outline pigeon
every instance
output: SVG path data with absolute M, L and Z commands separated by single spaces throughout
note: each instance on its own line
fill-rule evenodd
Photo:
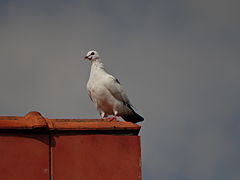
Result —
M 145 119 L 135 112 L 125 92 L 117 78 L 113 76 L 106 71 L 97 51 L 92 50 L 87 53 L 84 59 L 91 61 L 91 69 L 89 79 L 87 83 L 87 88 L 88 94 L 90 98 L 95 105 L 97 110 L 102 118 L 103 119 L 109 115 L 113 115 L 112 120 L 117 120 L 117 116 L 121 117 L 126 121 L 136 123 L 140 122 Z

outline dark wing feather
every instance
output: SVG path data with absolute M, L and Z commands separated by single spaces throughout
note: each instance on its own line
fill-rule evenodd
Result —
M 144 119 L 144 118 L 135 112 L 131 106 L 132 105 L 128 105 L 128 108 L 132 110 L 133 114 L 126 114 L 121 116 L 125 121 L 134 122 L 132 123 L 137 123 L 145 120 Z

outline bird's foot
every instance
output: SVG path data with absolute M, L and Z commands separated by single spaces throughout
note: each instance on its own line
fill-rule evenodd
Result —
M 105 118 L 103 119 L 109 122 L 113 122 L 111 121 L 116 122 L 117 121 L 117 117 L 115 116 L 107 118 Z

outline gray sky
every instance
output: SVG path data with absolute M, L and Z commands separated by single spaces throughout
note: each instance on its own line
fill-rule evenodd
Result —
M 31 1 L 3 0 L 0 4 L 0 110 L 0 115 L 22 115 L 34 110 L 41 112 L 44 116 L 52 118 L 94 118 L 99 117 L 87 94 L 85 86 L 89 75 L 90 64 L 82 59 L 88 51 L 92 49 L 98 50 L 107 69 L 121 81 L 138 112 L 145 117 L 140 134 L 142 138 L 143 180 L 224 180 L 228 179 L 235 180 L 240 179 L 240 143 L 239 139 L 240 135 L 240 70 L 240 52 L 239 45 L 240 41 L 239 0 L 193 0 L 171 1 L 167 0 L 153 1 L 84 1 L 70 0 L 66 1 L 52 0 Z

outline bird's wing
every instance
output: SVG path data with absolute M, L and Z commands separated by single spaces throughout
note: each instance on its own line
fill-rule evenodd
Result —
M 119 101 L 123 102 L 123 104 L 128 105 L 130 105 L 130 102 L 127 96 L 118 80 L 114 77 L 110 75 L 106 78 L 104 85 L 106 89 L 110 92 L 113 97 Z
M 88 94 L 92 102 L 93 102 L 92 95 L 91 96 L 91 91 L 90 90 L 86 90 L 88 91 Z

